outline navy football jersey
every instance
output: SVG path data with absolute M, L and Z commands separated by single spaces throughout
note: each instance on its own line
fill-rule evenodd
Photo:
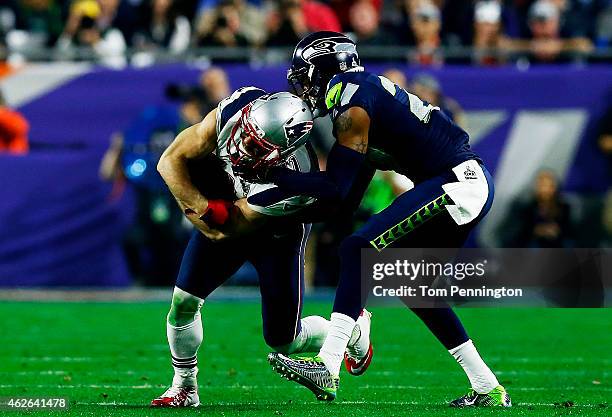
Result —
M 474 159 L 480 161 L 477 155 L 470 150 L 467 133 L 453 122 L 437 107 L 433 106 L 401 88 L 386 78 L 362 71 L 349 70 L 333 77 L 327 87 L 325 104 L 334 122 L 340 114 L 352 107 L 360 107 L 366 111 L 370 119 L 367 159 L 376 168 L 382 170 L 393 170 L 410 178 L 416 183 L 439 174 L 467 160 Z

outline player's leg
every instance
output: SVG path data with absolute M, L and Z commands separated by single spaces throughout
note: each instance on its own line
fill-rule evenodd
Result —
M 424 246 L 414 238 L 420 236 L 429 236 L 428 230 L 435 231 L 438 222 L 446 223 L 446 218 L 451 219 L 444 206 L 454 203 L 441 186 L 452 181 L 451 175 L 444 175 L 426 181 L 418 185 L 412 190 L 401 195 L 388 207 L 378 214 L 373 216 L 358 230 L 344 240 L 340 248 L 340 277 L 333 309 L 329 335 L 324 344 L 319 355 L 331 372 L 337 375 L 342 361 L 342 354 L 350 336 L 350 330 L 366 302 L 367 292 L 362 290 L 360 257 L 362 249 L 376 247 L 380 250 L 387 246 Z M 454 227 L 440 235 L 443 242 L 437 242 L 436 246 L 447 247 L 460 246 L 467 233 Z M 448 339 L 452 337 L 461 344 L 468 339 L 462 327 L 456 327 L 448 332 L 443 328 L 432 326 L 434 330 L 441 330 L 436 336 Z M 411 217 L 412 230 L 408 227 L 402 227 L 403 235 L 397 232 L 393 234 L 395 239 L 378 240 L 378 237 L 402 222 Z M 429 325 L 429 315 L 425 312 L 421 317 Z M 453 317 L 452 309 L 444 309 L 447 316 Z M 456 320 L 448 322 L 455 325 L 460 322 Z M 440 314 L 430 316 L 437 319 Z
M 304 227 L 299 231 L 291 233 L 283 238 L 272 239 L 266 243 L 264 251 L 259 251 L 254 257 L 249 259 L 258 271 L 262 298 L 262 312 L 264 336 L 267 344 L 279 353 L 272 353 L 267 357 L 273 367 L 277 358 L 288 359 L 287 354 L 309 351 L 315 352 L 319 350 L 327 334 L 328 322 L 323 317 L 311 316 L 301 319 L 302 303 L 304 287 L 304 260 L 304 247 L 306 242 L 308 230 Z M 317 386 L 309 382 L 306 369 L 305 376 L 299 382 L 311 388 Z M 287 378 L 297 377 L 299 373 L 286 373 Z M 316 395 L 328 395 L 323 391 Z
M 492 180 L 487 171 L 483 170 L 488 186 L 488 194 L 477 214 L 473 213 L 474 218 L 468 224 L 458 225 L 445 208 L 448 204 L 455 207 L 455 203 L 441 186 L 454 179 L 442 176 L 426 182 L 400 197 L 388 208 L 370 220 L 358 231 L 344 241 L 341 250 L 341 282 L 345 277 L 348 283 L 344 285 L 340 284 L 337 293 L 334 311 L 345 311 L 354 316 L 356 309 L 365 302 L 362 291 L 354 286 L 361 285 L 354 280 L 359 274 L 359 266 L 349 260 L 360 256 L 361 248 L 376 247 L 381 250 L 390 245 L 400 247 L 461 247 L 472 229 L 489 210 L 492 199 Z M 499 405 L 509 405 L 509 399 L 503 388 L 478 353 L 455 312 L 441 300 L 438 308 L 411 308 L 462 367 L 471 383 L 474 395 L 487 394 L 478 399 L 483 406 L 492 403 Z M 404 235 L 398 234 L 397 225 L 410 218 L 412 229 L 403 227 Z M 472 399 L 463 397 L 451 404 L 457 406 L 468 405 Z M 334 323 L 332 318 L 329 340 L 333 341 Z M 355 294 L 362 294 L 359 305 Z M 324 358 L 326 353 L 324 344 L 322 351 Z M 334 356 L 334 364 L 338 362 L 338 357 Z M 388 239 L 392 235 L 395 240 Z M 344 321 L 348 321 L 345 314 Z
M 396 246 L 435 247 L 460 247 L 473 226 L 487 211 L 492 198 L 492 188 L 488 191 L 470 223 L 459 226 L 451 218 L 447 208 L 455 203 L 441 186 L 457 180 L 453 174 L 449 173 L 426 181 L 396 199 L 389 207 L 379 214 L 371 217 L 363 227 L 343 241 L 340 251 L 341 265 L 340 281 L 338 287 L 328 335 L 318 356 L 315 360 L 325 364 L 326 371 L 332 375 L 338 375 L 343 353 L 348 342 L 357 316 L 365 304 L 365 292 L 361 290 L 360 273 L 360 262 L 354 262 L 361 257 L 361 249 L 375 247 L 380 250 L 392 244 Z M 475 349 L 470 351 L 471 361 L 460 360 L 456 354 L 459 350 L 468 349 L 471 344 L 461 323 L 449 306 L 444 308 L 414 310 L 417 314 L 464 368 L 486 380 L 487 387 L 498 382 L 480 357 L 474 355 Z M 485 170 L 488 184 L 492 184 L 488 175 Z
M 166 331 L 174 372 L 172 386 L 181 387 L 197 387 L 197 352 L 203 339 L 203 329 L 200 312 L 204 299 L 189 293 L 175 286 L 173 293 L 171 307 L 167 316 Z
M 200 314 L 200 310 L 206 297 L 230 277 L 246 261 L 242 250 L 237 250 L 235 241 L 233 245 L 223 242 L 212 242 L 196 231 L 192 236 L 183 257 L 172 299 L 172 303 L 167 318 L 166 328 L 174 372 L 172 385 L 164 394 L 152 401 L 152 406 L 172 407 L 195 406 L 199 403 L 197 384 L 197 352 L 203 340 L 203 328 Z
M 449 352 L 460 365 L 469 379 L 474 395 L 483 394 L 497 395 L 500 387 L 498 380 L 479 354 L 456 313 L 442 300 L 437 300 L 437 308 L 411 308 L 412 312 L 416 314 L 432 333 Z M 414 235 L 405 237 L 405 241 L 401 241 L 397 244 L 406 247 L 423 247 L 427 248 L 440 247 L 441 243 L 448 247 L 461 247 L 473 225 L 465 227 L 458 227 L 448 213 L 444 213 L 426 227 L 414 231 Z M 462 397 L 464 404 L 469 404 L 471 400 L 469 396 Z M 440 242 L 438 237 L 446 235 L 446 239 Z
M 252 255 L 248 258 L 258 272 L 262 303 L 263 332 L 266 343 L 275 351 L 289 354 L 303 352 L 315 352 L 319 350 L 326 336 L 329 322 L 325 318 L 318 316 L 301 317 L 304 291 L 304 252 L 310 229 L 310 225 L 297 225 L 284 236 L 280 237 L 272 237 L 258 243 L 258 248 L 253 248 Z
M 340 275 L 328 334 L 318 355 L 310 360 L 286 360 L 282 358 L 273 367 L 286 377 L 292 374 L 316 374 L 312 379 L 322 382 L 315 387 L 302 383 L 316 394 L 319 399 L 333 400 L 338 383 L 338 377 L 342 360 L 358 318 L 366 303 L 366 296 L 361 287 L 361 249 L 373 247 L 370 242 L 381 233 L 404 219 L 409 214 L 422 207 L 440 195 L 445 178 L 440 178 L 435 181 L 430 180 L 421 184 L 414 189 L 398 197 L 388 208 L 373 216 L 356 232 L 343 241 L 340 248 Z

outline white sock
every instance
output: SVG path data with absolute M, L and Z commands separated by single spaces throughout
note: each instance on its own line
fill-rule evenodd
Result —
M 472 388 L 478 393 L 484 394 L 489 392 L 499 385 L 498 380 L 482 359 L 471 340 L 470 340 L 448 351 L 463 368 L 471 384 Z
M 173 386 L 197 386 L 197 351 L 203 340 L 203 330 L 200 312 L 195 315 L 194 321 L 186 325 L 180 326 L 174 326 L 167 322 L 167 336 L 172 356 L 172 362 L 174 370 Z
M 306 352 L 315 352 L 319 351 L 328 333 L 330 322 L 324 318 L 319 316 L 309 316 L 301 319 L 301 331 L 293 342 L 286 347 L 287 354 Z
M 333 312 L 331 318 L 328 334 L 318 355 L 321 358 L 328 369 L 334 375 L 338 375 L 339 373 L 345 350 L 350 339 L 356 322 L 349 316 L 339 313 Z

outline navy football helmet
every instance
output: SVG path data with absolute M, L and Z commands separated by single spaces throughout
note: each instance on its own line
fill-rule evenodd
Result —
M 326 86 L 334 75 L 359 66 L 360 62 L 355 43 L 349 38 L 341 33 L 329 31 L 320 31 L 308 35 L 298 43 L 294 51 L 290 68 L 287 74 L 287 79 L 296 94 L 309 104 L 312 111 L 325 111 L 324 98 Z

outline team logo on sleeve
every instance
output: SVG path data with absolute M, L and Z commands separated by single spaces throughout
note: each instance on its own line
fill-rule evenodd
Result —
M 313 121 L 305 121 L 303 122 L 299 122 L 295 124 L 288 126 L 284 126 L 285 135 L 287 139 L 287 143 L 290 144 L 296 141 L 312 130 L 313 126 Z

